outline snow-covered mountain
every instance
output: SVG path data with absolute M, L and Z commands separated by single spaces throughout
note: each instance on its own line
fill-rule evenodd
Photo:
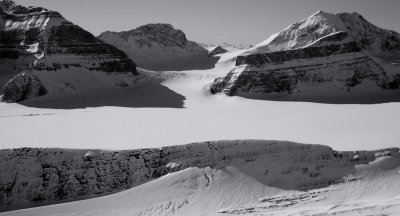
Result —
M 210 51 L 211 50 L 218 46 L 230 52 L 239 50 L 248 49 L 254 47 L 251 45 L 242 45 L 244 44 L 236 45 L 225 42 L 224 43 L 216 45 L 217 44 L 207 43 L 199 43 L 199 45 L 200 45 L 206 49 Z
M 305 19 L 295 23 L 280 32 L 273 35 L 263 42 L 255 46 L 251 53 L 258 52 L 262 53 L 289 50 L 305 47 L 314 46 L 322 46 L 332 44 L 345 44 L 351 42 L 356 42 L 363 48 L 386 51 L 396 50 L 397 52 L 400 48 L 400 35 L 396 32 L 380 28 L 372 24 L 366 20 L 359 13 L 346 13 L 332 14 L 321 11 L 318 12 Z
M 206 49 L 205 49 L 195 42 L 189 41 L 183 31 L 176 29 L 170 24 L 159 24 L 148 24 L 129 31 L 115 32 L 106 31 L 99 35 L 98 38 L 105 42 L 109 43 L 122 50 L 142 68 L 161 71 L 172 70 L 179 70 L 208 69 L 213 68 L 217 60 L 217 58 L 209 57 Z
M 238 95 L 252 98 L 281 100 L 294 100 L 339 103 L 367 103 L 396 101 L 400 100 L 400 68 L 398 64 L 400 60 L 400 35 L 396 32 L 380 28 L 370 23 L 357 13 L 349 13 L 331 14 L 320 11 L 307 18 L 291 25 L 282 31 L 271 36 L 263 42 L 250 49 L 236 58 L 236 68 L 222 78 L 216 79 L 211 88 L 212 93 L 223 92 L 229 95 Z
M 40 7 L 23 7 L 10 0 L 2 0 L 0 6 L 0 86 L 5 84 L 3 101 L 16 102 L 46 94 L 58 94 L 62 92 L 77 91 L 85 91 L 89 89 L 102 86 L 113 86 L 122 80 L 127 83 L 137 75 L 136 64 L 123 52 L 112 46 L 101 41 L 85 30 L 65 19 L 60 13 Z
M 272 206 L 273 201 L 277 204 L 280 196 L 304 196 L 308 194 L 310 198 L 315 198 L 310 190 L 337 186 L 346 181 L 361 181 L 361 184 L 368 183 L 358 171 L 361 164 L 366 164 L 382 157 L 391 157 L 391 165 L 371 170 L 375 172 L 383 168 L 390 170 L 400 167 L 399 148 L 374 151 L 344 152 L 333 151 L 330 147 L 319 145 L 309 145 L 287 142 L 252 140 L 234 140 L 197 143 L 153 149 L 118 151 L 55 149 L 41 149 L 27 148 L 8 150 L 0 150 L 1 196 L 0 209 L 5 210 L 98 196 L 134 187 L 135 188 L 105 197 L 61 205 L 11 212 L 10 215 L 38 214 L 53 215 L 56 210 L 64 215 L 73 214 L 85 215 L 108 214 L 126 215 L 128 211 L 134 215 L 194 215 L 203 214 L 215 215 L 218 211 L 233 214 L 237 212 L 244 213 L 247 209 L 242 207 L 250 204 L 257 205 L 258 211 L 262 210 L 263 205 Z M 286 201 L 305 201 L 300 198 Z M 319 197 L 327 194 L 313 194 Z M 279 209 L 283 205 L 273 207 Z

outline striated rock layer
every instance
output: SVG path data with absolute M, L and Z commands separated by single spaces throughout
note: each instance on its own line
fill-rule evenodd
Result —
M 293 24 L 284 30 L 278 33 L 236 58 L 236 68 L 223 77 L 215 80 L 211 87 L 211 93 L 217 93 L 222 92 L 228 95 L 237 95 L 251 98 L 281 100 L 296 100 L 335 103 L 367 103 L 400 101 L 400 68 L 398 64 L 400 60 L 400 36 L 397 32 L 382 29 L 371 24 L 360 15 L 356 13 L 331 14 L 323 12 L 319 12 L 303 20 Z
M 29 148 L 0 150 L 0 209 L 4 211 L 19 208 L 73 200 L 97 196 L 104 194 L 116 192 L 136 186 L 169 173 L 191 167 L 210 167 L 218 169 L 222 169 L 227 166 L 233 166 L 260 182 L 268 186 L 292 190 L 305 190 L 323 187 L 333 184 L 347 174 L 351 173 L 356 164 L 365 163 L 375 160 L 376 151 L 354 152 L 337 152 L 326 146 L 318 145 L 307 145 L 289 142 L 250 140 L 238 140 L 236 141 L 221 141 L 197 143 L 186 145 L 166 147 L 155 149 L 146 149 L 119 151 L 81 150 L 59 149 L 43 149 Z M 398 154 L 399 149 L 389 149 L 385 154 Z
M 48 93 L 54 93 L 52 90 L 54 83 L 45 81 L 42 78 L 43 71 L 53 71 L 66 70 L 75 71 L 80 70 L 87 71 L 113 73 L 128 73 L 137 74 L 136 65 L 125 53 L 112 46 L 101 41 L 85 30 L 65 19 L 62 15 L 57 12 L 38 7 L 23 7 L 9 0 L 0 1 L 0 85 L 4 85 L 6 80 L 22 71 L 30 71 L 30 76 L 43 81 L 43 85 L 47 90 Z M 22 98 L 26 99 L 35 95 L 31 94 L 20 97 L 13 98 L 13 95 L 18 95 L 10 88 L 17 85 L 8 85 L 4 97 L 11 102 L 18 102 Z M 55 83 L 63 83 L 63 78 L 56 79 L 55 75 L 52 79 Z M 73 85 L 73 83 L 68 83 L 68 85 Z M 29 88 L 28 85 L 23 88 Z M 10 81 L 16 80 L 18 77 Z

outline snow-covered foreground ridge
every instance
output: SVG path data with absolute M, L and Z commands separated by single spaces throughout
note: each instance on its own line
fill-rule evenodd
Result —
M 240 207 L 250 201 L 256 201 L 261 195 L 266 195 L 265 188 L 273 195 L 283 191 L 306 191 L 317 188 L 323 188 L 340 183 L 347 176 L 357 174 L 356 164 L 366 164 L 384 155 L 399 159 L 399 148 L 375 151 L 341 152 L 335 151 L 329 147 L 320 145 L 308 145 L 283 141 L 241 140 L 232 141 L 217 141 L 150 149 L 115 151 L 59 149 L 42 149 L 32 148 L 8 149 L 0 151 L 0 168 L 1 176 L 0 183 L 1 207 L 3 211 L 13 209 L 98 196 L 131 188 L 173 172 L 192 167 L 192 168 L 183 172 L 186 177 L 194 175 L 194 179 L 198 178 L 198 172 L 205 173 L 200 175 L 203 179 L 198 184 L 210 185 L 215 175 L 222 175 L 224 179 L 237 185 L 244 184 L 249 189 L 231 188 L 236 193 L 240 193 L 241 197 L 231 198 L 238 201 L 233 207 Z M 164 190 L 172 190 L 176 187 L 190 187 L 183 181 L 167 182 Z M 186 205 L 187 199 L 178 199 L 182 195 L 177 194 L 176 200 L 172 200 L 176 208 Z M 152 183 L 148 183 L 131 190 L 141 190 L 166 178 L 174 178 L 168 175 Z M 223 192 L 216 192 L 215 197 L 208 197 L 212 199 L 230 195 Z M 135 203 L 134 198 L 127 208 L 140 208 L 140 204 Z M 222 208 L 232 207 L 229 202 L 222 202 L 217 205 Z M 162 204 L 154 201 L 150 203 L 155 208 Z M 150 188 L 146 193 L 151 194 L 159 192 Z M 223 185 L 215 185 L 216 189 L 226 187 Z M 201 168 L 210 167 L 196 171 L 193 167 Z
M 400 209 L 400 184 L 398 180 L 400 173 L 400 161 L 398 156 L 389 156 L 380 158 L 368 164 L 355 166 L 355 174 L 344 179 L 340 183 L 321 189 L 316 189 L 304 192 L 294 191 L 285 191 L 263 185 L 253 179 L 249 176 L 234 167 L 230 166 L 220 170 L 209 168 L 190 168 L 171 174 L 166 175 L 158 179 L 128 190 L 108 196 L 63 204 L 16 211 L 6 213 L 2 215 L 54 215 L 75 216 L 79 215 L 100 216 L 117 215 L 121 216 L 132 215 L 215 215 L 293 215 L 379 215 L 397 216 Z
M 370 23 L 357 13 L 349 13 L 331 14 L 320 11 L 307 18 L 291 25 L 280 32 L 273 35 L 265 41 L 248 50 L 236 58 L 236 68 L 223 77 L 215 80 L 211 88 L 212 93 L 222 92 L 228 95 L 238 95 L 251 98 L 279 100 L 324 102 L 333 103 L 374 103 L 400 101 L 400 69 L 399 65 L 400 59 L 400 36 L 397 32 L 380 28 Z

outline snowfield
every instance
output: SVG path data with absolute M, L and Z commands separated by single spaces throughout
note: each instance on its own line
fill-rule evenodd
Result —
M 39 147 L 89 148 L 98 149 L 130 149 L 166 146 L 211 140 L 252 139 L 285 140 L 306 143 L 324 144 L 338 150 L 367 150 L 399 146 L 400 134 L 398 130 L 400 126 L 400 103 L 391 103 L 368 105 L 342 105 L 296 102 L 279 102 L 247 99 L 239 97 L 229 97 L 221 94 L 213 96 L 209 91 L 209 86 L 215 78 L 224 75 L 235 67 L 232 61 L 224 61 L 217 64 L 214 69 L 206 70 L 161 73 L 165 81 L 155 90 L 145 84 L 136 91 L 147 91 L 131 93 L 136 87 L 122 88 L 116 92 L 117 97 L 111 94 L 96 93 L 95 100 L 92 95 L 85 97 L 75 97 L 69 96 L 47 99 L 46 96 L 24 101 L 27 105 L 0 103 L 0 132 L 0 148 Z M 33 107 L 53 107 L 56 102 L 67 104 L 88 104 L 92 108 L 65 109 L 35 108 Z M 185 108 L 170 108 L 161 101 L 171 94 L 178 104 L 181 99 Z M 103 103 L 96 102 L 112 98 L 112 106 L 107 106 Z M 140 103 L 146 92 L 151 92 L 147 96 L 151 102 Z M 226 60 L 233 54 L 229 53 L 220 58 Z M 173 90 L 173 94 L 157 92 Z M 61 105 L 57 108 L 71 107 Z

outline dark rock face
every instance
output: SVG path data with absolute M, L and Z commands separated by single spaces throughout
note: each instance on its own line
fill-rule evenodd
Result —
M 217 56 L 215 55 L 222 54 L 228 52 L 228 51 L 220 46 L 218 46 L 216 47 L 209 52 L 209 56 Z
M 99 40 L 90 33 L 68 21 L 57 12 L 48 10 L 40 7 L 23 7 L 11 1 L 2 1 L 0 7 L 0 59 L 2 64 L 0 64 L 0 86 L 6 83 L 2 80 L 7 80 L 12 72 L 16 75 L 23 71 L 29 71 L 33 74 L 37 71 L 54 71 L 62 69 L 81 68 L 93 71 L 101 71 L 111 73 L 128 73 L 137 74 L 136 65 L 124 52 L 114 47 Z M 8 91 L 12 91 L 11 86 L 7 86 Z M 9 102 L 17 102 L 10 99 Z
M 275 159 L 268 163 L 278 163 L 282 160 L 289 164 L 277 172 L 288 172 L 287 176 L 298 173 L 308 176 L 308 183 L 296 186 L 299 190 L 325 186 L 330 184 L 341 178 L 341 173 L 337 176 L 327 173 L 325 169 L 337 167 L 351 167 L 358 163 L 366 163 L 374 159 L 374 152 L 358 152 L 358 161 L 352 161 L 356 153 L 350 152 L 337 152 L 326 146 L 314 145 L 305 145 L 287 142 L 246 140 L 248 141 L 224 141 L 197 143 L 188 145 L 166 147 L 159 149 L 147 149 L 123 151 L 109 151 L 101 152 L 93 149 L 89 157 L 86 150 L 50 149 L 41 149 L 27 148 L 7 150 L 0 150 L 0 171 L 2 175 L 0 182 L 0 210 L 10 209 L 14 206 L 32 206 L 44 204 L 54 201 L 67 201 L 81 198 L 97 196 L 130 188 L 162 176 L 171 171 L 167 164 L 172 163 L 178 164 L 174 171 L 180 170 L 189 167 L 207 167 L 222 168 L 230 164 L 238 162 L 250 163 L 256 160 L 264 160 Z M 326 185 L 315 185 L 318 176 L 326 179 Z M 269 175 L 273 175 L 275 171 L 270 171 Z M 392 151 L 398 153 L 398 148 Z
M 321 47 L 309 47 L 301 49 L 282 51 L 267 53 L 259 53 L 240 56 L 236 57 L 236 66 L 238 66 L 246 64 L 254 66 L 260 66 L 264 64 L 282 64 L 285 62 L 302 59 L 308 59 L 326 57 L 345 53 L 349 53 L 360 52 L 361 50 L 357 43 L 353 42 L 346 44 L 333 44 Z
M 375 82 L 377 86 L 383 89 L 389 89 L 389 85 L 393 87 L 390 89 L 396 89 L 397 78 L 389 78 L 383 68 L 366 55 L 358 55 L 358 57 L 350 56 L 346 56 L 339 62 L 324 61 L 321 57 L 321 63 L 290 66 L 274 68 L 269 69 L 267 73 L 254 67 L 254 70 L 247 70 L 237 74 L 233 71 L 223 78 L 219 78 L 215 80 L 211 88 L 212 93 L 223 92 L 230 96 L 242 93 L 252 92 L 257 93 L 281 93 L 292 94 L 299 83 L 316 83 L 333 82 L 341 83 L 342 88 L 350 89 L 360 84 L 364 80 L 369 80 Z M 237 65 L 248 64 L 260 65 L 267 61 L 279 64 L 281 60 L 285 60 L 285 56 L 292 56 L 289 51 L 283 51 L 274 53 L 256 54 L 244 57 L 237 57 Z M 330 74 L 331 70 L 340 67 L 344 73 L 340 74 Z M 295 50 L 295 53 L 299 51 L 304 54 L 304 50 Z M 234 76 L 234 82 L 231 82 Z M 320 52 L 317 52 L 320 57 Z
M 22 101 L 26 99 L 41 96 L 47 94 L 47 90 L 39 79 L 33 75 L 25 72 L 22 73 L 16 76 L 7 83 L 4 88 L 4 94 L 2 100 L 6 102 L 17 102 Z
M 99 40 L 90 33 L 71 23 L 66 23 L 59 26 L 55 26 L 51 28 L 47 46 L 45 54 L 50 55 L 61 55 L 59 54 L 84 56 L 90 59 L 97 55 L 100 56 L 104 56 L 106 60 L 101 61 L 97 64 L 82 65 L 78 60 L 76 63 L 60 64 L 62 63 L 50 65 L 40 62 L 34 66 L 34 70 L 54 70 L 76 66 L 81 67 L 85 67 L 91 70 L 110 72 L 130 72 L 137 75 L 136 65 L 123 51 L 119 50 L 114 47 Z
M 350 33 L 350 35 L 354 40 L 359 42 L 367 49 L 377 44 L 382 51 L 391 51 L 400 49 L 400 34 L 394 31 L 390 30 L 383 29 L 376 26 L 367 21 L 363 16 L 357 13 L 339 13 L 337 15 L 345 27 L 345 30 Z
M 145 36 L 145 38 L 138 39 L 137 42 L 141 48 L 145 46 L 149 47 L 152 47 L 152 42 L 155 42 L 161 44 L 166 47 L 176 47 L 185 48 L 189 42 L 186 37 L 183 31 L 175 29 L 172 25 L 168 24 L 147 24 L 140 27 L 134 30 L 128 31 L 136 35 Z M 127 31 L 126 33 L 122 33 L 125 38 L 130 36 Z
M 376 98 L 385 95 L 385 100 L 376 100 L 376 103 L 394 101 L 400 101 L 400 94 L 398 86 L 398 78 L 400 74 L 400 68 L 387 63 L 379 57 L 382 54 L 391 58 L 400 60 L 400 35 L 395 32 L 379 28 L 366 21 L 361 15 L 344 13 L 335 15 L 319 12 L 302 21 L 294 24 L 244 54 L 236 58 L 236 68 L 222 78 L 217 78 L 211 86 L 211 93 L 217 93 L 222 92 L 230 96 L 237 95 L 245 97 L 261 99 L 271 99 L 322 102 L 321 98 L 336 98 L 322 101 L 332 103 L 375 103 L 372 99 L 365 99 L 372 95 Z M 346 102 L 340 102 L 340 97 L 344 97 Z
M 183 70 L 208 69 L 213 68 L 218 59 L 208 55 L 208 51 L 195 42 L 189 41 L 183 31 L 174 28 L 172 25 L 168 24 L 157 23 L 144 25 L 132 30 L 120 32 L 114 32 L 106 31 L 99 35 L 98 38 L 124 51 L 131 59 L 135 59 L 139 67 L 152 70 L 164 71 L 171 70 Z

